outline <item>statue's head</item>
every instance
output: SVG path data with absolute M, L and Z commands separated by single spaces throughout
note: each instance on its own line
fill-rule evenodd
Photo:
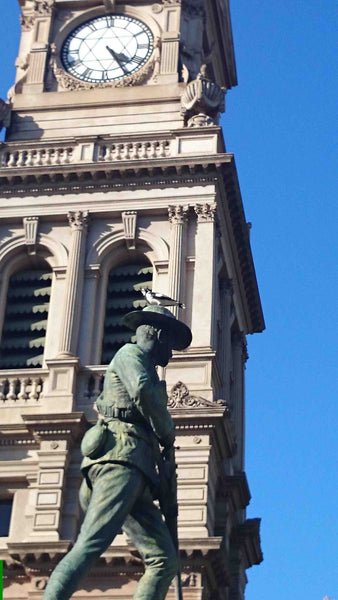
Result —
M 167 308 L 160 306 L 148 306 L 141 311 L 134 311 L 124 316 L 123 323 L 132 330 L 136 332 L 136 339 L 138 344 L 145 350 L 152 353 L 156 364 L 162 366 L 166 366 L 172 355 L 172 350 L 182 350 L 191 344 L 192 337 L 191 330 L 182 322 L 177 319 Z

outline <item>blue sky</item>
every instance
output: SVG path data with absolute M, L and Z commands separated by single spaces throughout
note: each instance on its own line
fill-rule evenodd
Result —
M 235 154 L 247 220 L 254 224 L 250 235 L 267 327 L 265 332 L 248 338 L 250 360 L 247 364 L 246 468 L 252 495 L 248 516 L 262 518 L 262 543 L 265 559 L 261 566 L 249 570 L 246 600 L 322 600 L 326 595 L 332 600 L 338 600 L 337 455 L 337 356 L 336 347 L 337 325 L 337 210 L 335 105 L 337 101 L 337 72 L 334 59 L 334 26 L 338 19 L 335 0 L 285 0 L 281 2 L 266 0 L 232 0 L 231 5 L 239 85 L 227 94 L 227 112 L 222 119 L 227 150 Z M 13 81 L 19 31 L 17 6 L 15 0 L 2 0 L 0 31 L 0 95 L 4 98 Z

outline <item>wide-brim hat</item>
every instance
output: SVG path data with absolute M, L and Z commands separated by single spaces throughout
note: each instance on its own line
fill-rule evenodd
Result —
M 190 328 L 181 321 L 176 318 L 169 310 L 162 306 L 147 306 L 142 310 L 137 310 L 126 314 L 123 319 L 123 324 L 134 331 L 141 325 L 147 324 L 170 331 L 173 335 L 173 350 L 183 350 L 191 344 L 192 338 L 192 334 Z

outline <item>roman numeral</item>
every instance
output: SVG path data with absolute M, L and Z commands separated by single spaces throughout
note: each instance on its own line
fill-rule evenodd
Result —
M 107 16 L 106 18 L 107 26 L 109 27 L 113 27 L 114 25 L 114 18 L 111 16 Z
M 96 27 L 94 23 L 88 23 L 88 25 L 87 25 L 92 31 L 96 31 Z
M 92 69 L 87 68 L 84 73 L 81 74 L 81 77 L 86 78 L 90 78 L 92 73 Z
M 103 81 L 107 81 L 109 80 L 109 76 L 108 71 L 103 71 L 102 74 L 101 78 Z
M 141 43 L 143 44 L 138 44 L 138 49 L 148 49 L 148 46 L 150 46 L 146 43 Z
M 137 56 L 133 57 L 133 58 L 131 62 L 133 62 L 137 64 L 138 65 L 142 64 L 144 60 L 144 58 L 141 58 Z

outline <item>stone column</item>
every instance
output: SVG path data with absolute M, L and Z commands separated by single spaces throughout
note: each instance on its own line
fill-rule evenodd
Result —
M 244 446 L 245 424 L 244 382 L 244 370 L 247 357 L 245 335 L 240 331 L 233 333 L 232 340 L 233 364 L 233 387 L 232 412 L 235 429 L 237 447 L 237 451 L 234 459 L 234 463 L 236 471 L 244 471 Z
M 84 273 L 86 235 L 88 224 L 88 211 L 78 211 L 74 212 L 69 212 L 67 216 L 72 230 L 71 236 L 71 240 L 66 279 L 66 286 L 62 320 L 60 342 L 58 358 L 66 358 L 70 356 L 75 356 L 77 348 L 77 343 L 82 301 L 82 297 Z
M 216 204 L 206 204 L 198 204 L 194 207 L 197 217 L 197 230 L 195 244 L 195 265 L 192 316 L 193 346 L 211 348 L 212 333 L 214 293 L 215 247 L 215 222 Z
M 222 379 L 222 397 L 229 402 L 230 400 L 230 382 L 231 360 L 231 306 L 233 294 L 232 279 L 221 279 L 220 283 L 221 329 L 222 334 L 220 358 L 220 363 Z
M 188 207 L 180 205 L 176 206 L 168 206 L 169 219 L 171 226 L 170 251 L 169 266 L 169 286 L 168 295 L 174 299 L 183 302 L 184 294 L 185 260 L 185 234 L 188 211 Z M 178 319 L 181 311 L 180 307 L 172 307 L 172 312 Z

